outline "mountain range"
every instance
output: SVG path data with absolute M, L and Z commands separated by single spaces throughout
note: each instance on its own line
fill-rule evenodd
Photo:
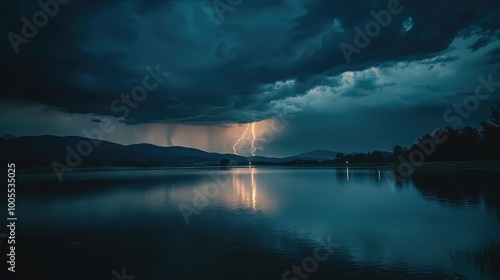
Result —
M 336 152 L 319 150 L 283 158 L 276 158 L 259 156 L 247 157 L 231 154 L 211 153 L 196 149 L 177 146 L 171 147 L 163 147 L 150 144 L 143 144 L 123 145 L 111 142 L 74 136 L 61 137 L 57 136 L 25 136 L 7 139 L 2 139 L 0 143 L 0 156 L 9 162 L 15 162 L 18 166 L 23 167 L 50 166 L 54 161 L 65 164 L 78 162 L 78 166 L 85 167 L 116 166 L 168 166 L 217 165 L 224 159 L 240 165 L 251 162 L 282 163 L 294 161 L 321 161 L 335 158 Z

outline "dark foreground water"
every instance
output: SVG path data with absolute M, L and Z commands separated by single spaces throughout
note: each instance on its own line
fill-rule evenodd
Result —
M 494 279 L 495 268 L 487 264 L 492 252 L 483 254 L 482 248 L 492 248 L 500 238 L 500 171 L 419 171 L 410 180 L 400 183 L 385 179 L 392 170 L 264 168 L 230 168 L 226 169 L 179 169 L 76 173 L 71 175 L 62 183 L 55 181 L 53 174 L 19 176 L 17 184 L 17 279 L 108 279 L 123 280 L 186 279 L 429 279 Z M 486 260 L 486 264 L 467 260 L 467 253 Z

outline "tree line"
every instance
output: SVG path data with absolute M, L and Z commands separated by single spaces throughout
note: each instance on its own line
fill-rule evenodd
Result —
M 491 120 L 480 122 L 481 130 L 468 126 L 463 127 L 457 126 L 452 126 L 437 130 L 433 134 L 428 133 L 423 135 L 417 139 L 416 143 L 409 147 L 399 145 L 393 146 L 392 155 L 388 157 L 382 152 L 376 150 L 372 152 L 347 155 L 340 153 L 337 154 L 335 159 L 331 160 L 332 163 L 342 163 L 347 161 L 359 163 L 369 163 L 398 162 L 400 157 L 407 159 L 412 152 L 421 149 L 419 144 L 429 141 L 434 141 L 435 149 L 426 157 L 426 161 L 430 162 L 437 161 L 464 161 L 487 160 L 500 160 L 500 102 L 497 102 L 495 107 L 491 107 Z M 443 136 L 436 137 L 437 133 L 444 135 L 444 141 L 437 142 L 433 139 L 439 138 L 443 139 Z

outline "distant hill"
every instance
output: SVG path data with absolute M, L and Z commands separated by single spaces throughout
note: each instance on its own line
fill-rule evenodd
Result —
M 224 154 L 210 153 L 195 149 L 182 147 L 162 147 L 149 144 L 122 145 L 106 141 L 102 141 L 96 146 L 92 145 L 92 152 L 82 157 L 81 167 L 118 166 L 153 166 L 176 165 L 203 165 L 218 164 L 220 160 L 225 158 L 240 163 L 248 163 L 247 158 L 230 154 Z M 67 146 L 71 150 L 76 151 L 79 143 L 83 141 L 98 141 L 81 137 L 69 136 L 70 137 L 46 136 L 25 136 L 1 141 L 0 155 L 3 159 L 17 163 L 19 167 L 49 166 L 55 161 L 65 164 L 68 153 Z
M 86 151 L 90 148 L 80 143 L 96 142 L 97 140 L 73 136 L 64 137 L 52 136 L 25 136 L 8 139 L 0 139 L 0 157 L 8 162 L 15 162 L 18 169 L 37 167 L 51 167 L 53 162 L 57 162 L 71 168 L 82 167 L 105 167 L 109 166 L 126 167 L 182 166 L 210 166 L 219 165 L 223 159 L 229 160 L 232 164 L 241 165 L 246 165 L 250 162 L 263 165 L 276 165 L 313 164 L 327 161 L 331 163 L 337 154 L 337 152 L 318 150 L 289 157 L 281 158 L 272 158 L 260 156 L 247 157 L 230 154 L 211 153 L 196 149 L 176 146 L 172 147 L 163 147 L 150 144 L 143 144 L 123 145 L 107 141 L 100 141 L 98 145 L 91 145 L 92 152 Z M 362 154 L 346 154 L 352 157 L 353 162 L 367 162 L 367 156 Z M 392 153 L 382 152 L 382 160 L 390 159 Z
M 309 152 L 300 154 L 295 157 L 303 158 L 321 160 L 329 160 L 334 159 L 337 154 L 337 152 L 335 152 L 324 150 L 317 150 Z
M 78 152 L 77 148 L 81 142 L 91 142 L 96 140 L 73 136 L 64 137 L 52 136 L 24 136 L 0 141 L 0 156 L 8 162 L 15 162 L 19 168 L 51 166 L 54 161 L 67 165 L 66 157 L 70 154 L 67 149 L 72 150 L 74 154 L 81 157 L 81 162 L 78 167 L 126 166 L 189 166 L 218 165 L 222 159 L 227 159 L 238 165 L 246 165 L 250 162 L 278 164 L 299 159 L 309 159 L 300 157 L 272 158 L 259 156 L 253 157 L 246 157 L 230 154 L 211 153 L 196 149 L 183 147 L 164 147 L 148 144 L 121 145 L 107 141 L 101 141 L 98 146 L 92 145 L 92 150 L 87 156 L 84 146 L 83 154 Z M 70 160 L 75 160 L 73 155 Z

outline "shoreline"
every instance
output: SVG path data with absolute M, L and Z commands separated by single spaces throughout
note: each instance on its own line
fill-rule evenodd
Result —
M 500 160 L 492 160 L 490 161 L 457 161 L 435 162 L 427 162 L 415 168 L 415 170 L 424 169 L 479 170 L 483 170 L 500 171 Z M 188 166 L 176 165 L 170 166 L 144 167 L 136 166 L 132 166 L 122 167 L 118 166 L 86 167 L 76 168 L 72 171 L 76 173 L 85 172 L 118 171 L 145 170 L 189 169 L 212 169 L 216 168 L 220 169 L 239 168 L 248 168 L 248 165 L 228 166 L 206 165 L 190 165 Z M 343 164 L 333 164 L 299 164 L 295 165 L 273 164 L 251 165 L 252 168 L 260 167 L 269 168 L 340 168 L 348 167 L 354 169 L 382 169 L 397 168 L 399 164 L 397 163 L 350 163 L 349 165 Z M 30 168 L 18 168 L 18 172 L 21 174 L 45 174 L 54 172 L 51 167 L 32 167 Z

